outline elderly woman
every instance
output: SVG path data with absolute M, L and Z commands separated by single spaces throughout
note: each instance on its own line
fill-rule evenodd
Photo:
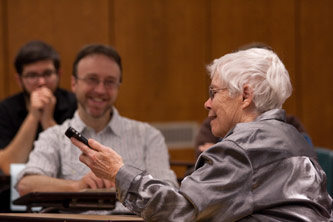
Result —
M 89 143 L 92 149 L 74 139 L 71 141 L 82 150 L 81 161 L 88 165 L 97 176 L 116 183 L 118 199 L 127 207 L 148 221 L 285 221 L 328 221 L 331 210 L 331 199 L 326 190 L 326 177 L 316 160 L 312 149 L 302 135 L 293 127 L 285 122 L 285 112 L 281 109 L 284 102 L 291 94 L 292 88 L 287 70 L 274 52 L 264 49 L 253 48 L 228 54 L 216 60 L 208 67 L 212 81 L 208 91 L 210 96 L 205 103 L 205 107 L 209 112 L 210 122 L 213 134 L 224 139 L 210 148 L 199 156 L 194 172 L 183 180 L 179 190 L 173 188 L 164 183 L 154 179 L 144 172 L 129 165 L 124 165 L 120 156 L 111 149 L 102 145 L 90 138 Z

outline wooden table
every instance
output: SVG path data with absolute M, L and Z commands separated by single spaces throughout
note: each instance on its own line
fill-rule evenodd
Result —
M 22 222 L 41 222 L 41 221 L 45 222 L 49 221 L 56 222 L 122 222 L 126 221 L 131 222 L 135 221 L 138 222 L 143 221 L 143 219 L 137 216 L 127 215 L 96 215 L 74 214 L 52 214 L 44 213 L 46 214 L 40 213 L 0 213 L 0 221 L 4 221 L 9 222 L 13 221 Z

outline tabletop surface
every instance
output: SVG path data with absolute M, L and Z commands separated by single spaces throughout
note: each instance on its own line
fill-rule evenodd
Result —
M 48 213 L 44 214 L 40 213 L 41 214 L 35 213 L 0 213 L 0 221 L 11 221 L 11 219 L 14 221 L 21 221 L 18 219 L 22 219 L 22 221 L 77 221 L 99 221 L 103 222 L 106 221 L 110 222 L 123 221 L 143 221 L 143 219 L 137 216 L 133 215 L 101 215 L 79 214 L 54 214 Z

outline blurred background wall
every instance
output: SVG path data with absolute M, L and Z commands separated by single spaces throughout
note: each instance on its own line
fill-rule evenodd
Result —
M 333 79 L 332 67 L 333 57 L 333 1 L 329 0 L 117 0 L 0 0 L 0 100 L 19 91 L 14 76 L 13 60 L 18 49 L 28 41 L 37 39 L 45 41 L 54 46 L 62 57 L 62 66 L 61 87 L 70 89 L 70 79 L 74 57 L 82 46 L 89 43 L 103 43 L 113 45 L 121 54 L 124 67 L 124 76 L 116 106 L 124 116 L 148 122 L 193 121 L 200 123 L 208 114 L 202 106 L 208 95 L 207 91 L 210 81 L 205 68 L 212 60 L 251 42 L 262 42 L 271 46 L 277 53 L 285 64 L 290 74 L 294 88 L 292 97 L 288 99 L 284 107 L 288 113 L 296 115 L 302 122 L 316 145 L 333 149 L 333 89 L 332 85 Z

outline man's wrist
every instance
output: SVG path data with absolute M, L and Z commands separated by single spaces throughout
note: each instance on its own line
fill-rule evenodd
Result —
M 40 114 L 39 111 L 30 111 L 27 116 L 26 118 L 31 121 L 35 122 L 39 122 L 40 118 Z
M 81 181 L 79 180 L 70 180 L 69 183 L 69 190 L 74 192 L 79 191 L 85 188 L 85 186 L 84 188 L 81 184 Z
M 43 119 L 42 117 L 41 122 L 41 123 L 43 130 L 44 130 L 57 124 L 53 118 Z

